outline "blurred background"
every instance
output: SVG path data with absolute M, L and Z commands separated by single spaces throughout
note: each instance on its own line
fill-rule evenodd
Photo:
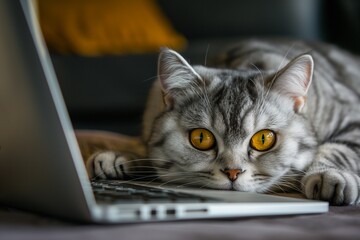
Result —
M 168 46 L 180 52 L 192 64 L 202 64 L 223 49 L 241 39 L 251 37 L 280 37 L 310 41 L 321 41 L 335 44 L 355 54 L 360 54 L 360 0 L 209 0 L 205 1 L 197 0 L 72 0 L 38 0 L 38 11 L 41 25 L 74 127 L 80 129 L 102 129 L 130 135 L 140 135 L 142 114 L 151 83 L 156 77 L 157 54 L 160 46 Z

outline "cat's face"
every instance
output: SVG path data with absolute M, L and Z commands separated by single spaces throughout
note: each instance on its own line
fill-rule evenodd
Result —
M 285 185 L 294 170 L 303 170 L 313 158 L 315 142 L 309 127 L 301 114 L 304 106 L 307 89 L 311 82 L 312 66 L 311 56 L 303 56 L 289 64 L 276 78 L 274 73 L 248 70 L 217 70 L 199 66 L 193 67 L 189 66 L 182 57 L 170 50 L 164 50 L 159 61 L 159 76 L 164 93 L 164 99 L 166 103 L 166 110 L 155 122 L 152 136 L 149 145 L 150 157 L 161 161 L 154 161 L 160 178 L 166 182 L 187 186 L 197 186 L 220 189 L 231 189 L 240 191 L 263 192 Z M 300 66 L 303 71 L 309 71 L 302 76 L 297 72 L 293 73 L 289 71 L 299 71 Z M 286 81 L 291 82 L 290 86 L 284 85 Z M 291 78 L 299 78 L 292 81 Z M 296 85 L 295 81 L 301 82 Z

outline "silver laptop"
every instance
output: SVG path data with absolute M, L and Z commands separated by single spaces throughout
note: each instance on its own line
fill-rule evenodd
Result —
M 31 1 L 6 0 L 0 2 L 0 27 L 1 31 L 0 46 L 0 206 L 7 206 L 65 219 L 88 222 L 112 223 L 154 221 L 206 218 L 296 214 L 320 213 L 328 211 L 328 203 L 324 202 L 251 193 L 197 189 L 162 189 L 129 184 L 129 182 L 97 182 L 90 184 L 85 168 L 55 75 L 49 56 L 40 32 Z M 145 201 L 139 197 L 139 193 L 146 193 L 148 197 Z M 131 193 L 137 194 L 134 198 Z

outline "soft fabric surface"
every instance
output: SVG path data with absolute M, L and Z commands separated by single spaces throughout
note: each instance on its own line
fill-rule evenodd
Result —
M 183 48 L 185 44 L 185 39 L 173 29 L 170 23 L 158 6 L 155 0 L 105 0 L 101 1 L 95 0 L 64 0 L 60 1 L 56 0 L 39 0 L 39 12 L 41 25 L 45 39 L 50 49 L 63 54 L 72 53 L 83 55 L 91 55 L 133 53 L 157 52 L 160 46 L 167 46 L 178 50 Z
M 137 137 L 132 137 L 120 134 L 113 132 L 93 130 L 75 130 L 76 137 L 82 154 L 82 156 L 85 161 L 93 154 L 100 151 L 105 151 L 109 150 L 117 152 L 132 152 L 144 157 L 146 152 L 145 146 L 141 143 L 141 139 Z
M 108 240 L 115 239 L 134 239 L 138 240 L 142 239 L 169 240 L 189 240 L 196 239 L 205 240 L 224 239 L 228 240 L 235 239 L 272 239 L 276 240 L 287 239 L 324 239 L 328 240 L 333 239 L 359 239 L 360 233 L 360 207 L 351 206 L 349 207 L 331 207 L 328 213 L 317 215 L 307 215 L 272 217 L 263 217 L 228 219 L 203 220 L 176 222 L 149 223 L 141 224 L 113 225 L 84 225 L 76 223 L 63 222 L 52 219 L 18 211 L 0 208 L 0 239 L 9 240 L 21 239 L 38 240 L 85 239 L 89 240 L 94 239 Z

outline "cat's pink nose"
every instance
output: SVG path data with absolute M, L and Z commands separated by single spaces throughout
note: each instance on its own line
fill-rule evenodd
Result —
M 235 181 L 237 178 L 239 174 L 245 172 L 241 169 L 226 169 L 221 171 L 225 174 L 226 174 L 231 181 Z

